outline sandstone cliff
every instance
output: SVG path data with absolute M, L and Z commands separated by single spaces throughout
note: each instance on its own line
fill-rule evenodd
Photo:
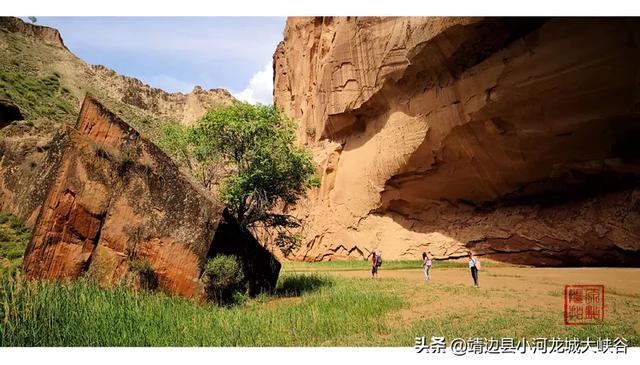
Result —
M 305 244 L 296 256 L 304 261 L 367 257 L 374 248 L 389 259 L 417 258 L 423 250 L 438 258 L 462 257 L 468 249 L 495 259 L 533 265 L 640 265 L 639 145 L 635 141 L 640 137 L 639 110 L 640 21 L 634 19 L 450 18 L 289 18 L 284 39 L 274 54 L 275 103 L 299 122 L 298 139 L 313 149 L 323 182 L 294 212 L 305 220 Z
M 18 18 L 12 17 L 0 17 L 0 29 L 4 29 L 6 31 L 14 33 L 20 33 L 36 40 L 57 48 L 67 49 L 58 30 L 48 27 L 27 23 Z

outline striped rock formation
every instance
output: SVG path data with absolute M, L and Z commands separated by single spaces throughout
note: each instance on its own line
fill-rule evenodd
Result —
M 284 39 L 274 54 L 275 103 L 299 123 L 298 140 L 313 150 L 323 182 L 294 212 L 305 221 L 304 243 L 295 258 L 306 260 L 325 260 L 367 257 L 372 250 L 381 251 L 386 259 L 415 259 L 425 250 L 440 259 L 463 257 L 469 249 L 497 260 L 544 266 L 569 265 L 640 265 L 640 189 L 640 143 L 640 23 L 637 19 L 455 18 L 289 18 Z

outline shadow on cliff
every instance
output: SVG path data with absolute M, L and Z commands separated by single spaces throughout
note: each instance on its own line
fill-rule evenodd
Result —
M 387 210 L 375 214 L 391 218 L 407 230 L 422 234 L 437 233 L 464 244 L 463 248 L 449 255 L 450 259 L 464 257 L 467 250 L 495 260 L 514 264 L 556 267 L 560 266 L 573 267 L 584 266 L 607 267 L 640 267 L 640 251 L 637 246 L 640 239 L 640 201 L 637 190 L 640 185 L 640 177 L 630 174 L 591 176 L 580 184 L 561 184 L 557 181 L 543 181 L 533 184 L 535 193 L 525 195 L 526 188 L 495 201 L 478 204 L 471 202 L 438 202 L 430 207 L 417 207 L 404 200 L 392 200 Z M 414 250 L 405 253 L 417 258 L 421 251 L 428 249 L 430 242 L 426 241 Z
M 477 23 L 466 25 L 454 25 L 427 42 L 418 44 L 409 58 L 409 64 L 399 80 L 386 79 L 378 91 L 358 107 L 344 113 L 329 115 L 322 138 L 339 141 L 349 135 L 358 134 L 361 138 L 353 139 L 345 146 L 345 150 L 356 149 L 360 147 L 384 128 L 388 118 L 390 109 L 390 101 L 397 99 L 397 95 L 407 96 L 420 94 L 432 89 L 442 89 L 458 80 L 463 72 L 480 63 L 497 51 L 507 46 L 514 41 L 542 27 L 550 19 L 541 17 L 512 19 L 508 18 L 486 18 Z M 415 116 L 402 101 L 396 107 L 407 115 Z M 462 40 L 455 44 L 456 49 L 446 56 L 443 50 L 451 47 L 451 39 Z

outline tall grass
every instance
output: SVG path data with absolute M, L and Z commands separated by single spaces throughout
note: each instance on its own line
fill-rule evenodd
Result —
M 137 294 L 121 287 L 105 289 L 83 280 L 67 283 L 29 282 L 7 277 L 0 281 L 0 346 L 381 346 L 412 346 L 416 336 L 443 336 L 447 338 L 500 337 L 526 338 L 543 337 L 613 338 L 625 337 L 633 347 L 640 345 L 640 337 L 634 325 L 637 317 L 636 300 L 611 298 L 613 312 L 621 310 L 599 325 L 579 326 L 564 326 L 561 309 L 530 310 L 519 307 L 498 309 L 481 307 L 474 311 L 457 312 L 446 309 L 427 318 L 403 318 L 400 309 L 408 309 L 411 296 L 425 296 L 404 281 L 391 279 L 347 279 L 315 274 L 284 274 L 275 292 L 232 307 L 220 307 L 158 293 L 143 292 Z M 452 294 L 448 287 L 430 286 L 434 291 L 427 296 L 435 300 L 440 293 Z M 454 293 L 461 301 L 474 299 L 464 293 Z M 488 291 L 482 295 L 499 297 L 499 293 Z
M 390 333 L 384 318 L 386 314 L 405 305 L 401 298 L 373 290 L 360 290 L 374 284 L 371 280 L 343 279 L 313 276 L 294 279 L 284 275 L 283 283 L 298 290 L 301 296 L 281 304 L 278 299 L 262 298 L 263 302 L 224 308 L 161 294 L 142 293 L 136 294 L 124 288 L 104 289 L 83 280 L 67 284 L 39 282 L 27 282 L 4 277 L 0 289 L 0 346 L 305 346 L 365 344 L 370 337 Z M 290 295 L 296 293 L 280 285 L 279 291 Z M 300 284 L 311 281 L 311 286 Z

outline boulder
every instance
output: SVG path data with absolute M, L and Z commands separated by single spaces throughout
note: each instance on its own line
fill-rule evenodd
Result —
M 30 279 L 73 279 L 85 275 L 104 285 L 145 282 L 146 278 L 131 278 L 141 266 L 152 271 L 154 284 L 161 290 L 189 297 L 197 297 L 203 293 L 200 278 L 205 261 L 215 252 L 214 236 L 221 220 L 223 207 L 183 175 L 169 157 L 90 96 L 83 103 L 75 130 L 71 131 L 54 178 L 36 222 L 32 239 L 26 251 L 23 268 L 25 276 Z M 236 246 L 259 245 L 251 236 L 229 236 Z M 251 263 L 253 258 L 243 258 Z

